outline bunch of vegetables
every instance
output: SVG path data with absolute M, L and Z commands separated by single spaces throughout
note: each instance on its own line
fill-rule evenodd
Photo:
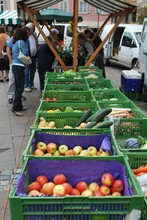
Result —
M 136 148 L 134 149 L 138 148 L 143 149 L 147 149 L 147 140 L 143 137 L 139 135 L 138 138 L 130 138 L 125 141 L 124 146 L 126 149 L 131 149 Z

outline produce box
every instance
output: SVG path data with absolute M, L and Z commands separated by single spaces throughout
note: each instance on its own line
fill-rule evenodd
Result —
M 51 100 L 55 99 L 56 101 L 60 102 L 64 101 L 62 102 L 89 102 L 93 100 L 94 100 L 93 96 L 90 91 L 71 91 L 69 92 L 65 91 L 59 92 L 61 91 L 43 91 L 42 98 L 42 100 L 46 100 L 44 99 L 49 98 Z
M 42 100 L 37 110 L 37 113 L 41 112 L 56 113 L 68 114 L 69 112 L 70 114 L 73 113 L 80 114 L 86 111 L 90 108 L 91 108 L 92 112 L 93 113 L 97 111 L 98 110 L 98 106 L 96 101 L 92 101 L 88 103 L 87 101 L 86 103 L 82 102 L 72 103 L 68 102 L 70 103 L 49 102 Z
M 125 148 L 125 142 L 127 139 L 134 138 L 138 138 L 138 136 L 141 136 L 147 140 L 147 135 L 146 131 L 147 125 L 147 118 L 138 119 L 136 118 L 132 119 L 134 118 L 129 119 L 129 118 L 127 119 L 115 119 L 114 122 L 114 133 L 116 141 L 121 152 L 125 153 L 125 154 L 129 152 L 136 152 L 140 153 L 147 152 L 147 149 L 145 149 L 135 146 L 137 147 L 131 147 L 131 141 L 127 148 Z
M 45 158 L 39 159 L 38 158 L 26 160 L 20 176 L 15 188 L 9 193 L 9 200 L 11 216 L 11 220 L 28 220 L 38 219 L 42 220 L 46 219 L 51 220 L 67 220 L 71 219 L 86 220 L 93 220 L 97 219 L 102 220 L 116 219 L 121 220 L 134 209 L 141 210 L 143 209 L 143 194 L 130 168 L 127 160 L 123 157 L 115 157 L 101 158 L 98 160 L 81 158 L 72 160 L 69 156 L 66 160 L 63 156 L 61 159 L 53 159 L 49 160 Z M 31 197 L 27 196 L 27 186 L 36 179 L 38 175 L 46 175 L 50 181 L 53 181 L 54 176 L 60 173 L 66 176 L 68 182 L 74 187 L 80 181 L 84 181 L 88 184 L 95 182 L 101 185 L 101 177 L 105 172 L 109 172 L 113 175 L 115 179 L 121 179 L 124 184 L 123 196 L 103 196 L 99 197 L 95 196 L 59 196 Z
M 82 85 L 87 84 L 86 80 L 84 78 L 74 79 L 63 79 L 65 78 L 61 79 L 62 78 L 58 79 L 54 78 L 46 77 L 45 83 L 47 84 L 62 85 L 79 85 L 84 86 Z
M 141 153 L 135 152 L 129 152 L 128 154 L 127 152 L 128 159 L 129 157 L 129 162 L 130 166 L 132 169 L 136 169 L 141 166 L 147 165 L 147 153 L 139 152 Z M 144 198 L 144 208 L 142 214 L 142 218 L 143 220 L 147 220 L 147 199 L 145 196 Z
M 87 150 L 89 146 L 93 146 L 97 149 L 96 152 L 94 148 L 91 148 L 91 153 L 89 154 L 86 152 L 85 156 L 96 156 L 96 158 L 99 153 L 99 156 L 105 156 L 118 155 L 119 151 L 116 147 L 115 140 L 113 135 L 109 130 L 87 131 L 86 134 L 82 134 L 85 133 L 81 131 L 75 132 L 70 132 L 66 134 L 61 134 L 63 133 L 56 134 L 54 130 L 53 129 L 53 133 L 49 133 L 48 131 L 42 131 L 33 130 L 27 146 L 24 152 L 23 153 L 23 158 L 25 158 L 29 156 L 34 156 L 34 153 L 37 148 L 41 149 L 42 147 L 44 154 L 42 155 L 36 155 L 39 156 L 60 156 L 62 155 L 69 156 L 71 155 L 72 157 L 78 155 L 78 156 L 82 156 L 84 155 L 80 152 L 83 150 Z M 59 153 L 59 146 L 62 146 L 60 145 L 65 145 L 68 147 L 68 151 L 65 147 L 66 154 L 64 151 L 63 154 L 56 154 Z M 52 150 L 49 148 L 47 146 L 48 143 L 55 143 L 57 147 L 57 149 Z M 83 148 L 82 149 L 78 148 L 74 148 L 75 146 L 79 146 Z M 39 147 L 38 143 L 41 142 L 45 143 L 45 145 L 41 143 Z M 47 154 L 45 154 L 51 151 L 51 155 Z M 74 151 L 69 151 L 69 150 L 74 149 Z M 106 152 L 102 154 L 101 155 L 102 152 Z M 50 148 L 54 148 L 54 144 L 53 147 Z M 72 153 L 69 155 L 67 154 Z M 100 151 L 101 148 L 101 153 Z
M 95 90 L 91 91 L 91 92 L 96 100 L 99 101 L 108 102 L 108 101 L 112 102 L 116 101 L 114 102 L 119 101 L 126 101 L 128 100 L 124 94 L 117 89 L 107 89 L 109 90 L 103 89 L 99 89 Z
M 81 84 L 83 85 L 79 84 L 74 83 L 76 84 L 50 84 L 46 83 L 44 89 L 46 91 L 61 91 L 59 92 L 68 91 L 88 91 L 89 89 L 87 84 Z
M 95 81 L 92 79 L 86 79 L 88 85 L 90 89 L 110 89 L 114 88 L 114 87 L 111 82 L 111 80 L 107 79 L 100 79 Z
M 103 78 L 102 74 L 102 70 L 95 66 L 87 66 L 89 67 L 84 66 L 80 66 L 79 68 L 78 66 L 78 71 L 80 76 L 86 79 L 96 79 Z
M 67 79 L 66 78 L 72 79 L 78 77 L 79 77 L 79 73 L 77 72 L 73 72 L 73 74 L 67 74 L 67 75 L 63 72 L 47 72 L 45 76 L 46 80 L 48 78 L 63 79 Z
M 104 109 L 108 107 L 112 108 L 112 112 L 115 112 L 111 115 L 114 117 L 118 115 L 118 118 L 120 113 L 120 117 L 125 118 L 141 118 L 146 117 L 145 113 L 142 112 L 133 102 L 129 101 L 116 101 L 111 103 L 110 101 L 105 102 L 101 101 L 97 102 L 100 109 Z M 117 111 L 119 111 L 118 113 L 117 115 Z M 115 113 L 116 112 L 116 115 Z

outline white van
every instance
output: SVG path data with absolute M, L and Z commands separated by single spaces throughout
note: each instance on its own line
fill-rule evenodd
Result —
M 139 46 L 141 35 L 142 28 L 143 26 L 142 25 L 132 24 L 120 24 L 112 34 L 108 40 L 104 45 L 104 54 L 105 64 L 107 65 L 110 63 L 116 63 L 123 66 L 130 68 L 133 68 L 136 64 L 138 60 L 139 56 Z M 101 39 L 104 40 L 107 35 L 110 31 L 114 25 L 114 24 L 110 25 L 106 25 L 101 35 Z
M 73 35 L 72 31 L 71 33 L 70 30 L 70 24 L 68 23 L 56 23 L 51 26 L 59 31 L 58 38 L 58 42 L 63 41 L 63 45 L 68 48 L 71 42 Z M 41 34 L 40 34 L 38 38 L 38 44 L 40 45 L 44 43 L 45 42 L 44 39 Z M 85 26 L 81 24 L 78 24 L 78 29 L 80 32 L 85 30 L 84 29 L 88 28 L 88 26 Z M 43 30 L 47 37 L 48 35 L 49 37 L 49 32 L 47 28 L 46 27 L 45 25 L 43 28 Z M 36 32 L 35 30 L 37 37 L 39 33 L 39 32 L 37 28 L 36 27 Z

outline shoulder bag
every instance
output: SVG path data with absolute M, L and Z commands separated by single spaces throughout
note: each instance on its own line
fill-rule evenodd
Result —
M 18 41 L 18 45 L 19 51 L 18 59 L 23 63 L 27 65 L 30 65 L 32 62 L 30 56 L 25 56 L 22 52 L 20 46 L 20 41 Z

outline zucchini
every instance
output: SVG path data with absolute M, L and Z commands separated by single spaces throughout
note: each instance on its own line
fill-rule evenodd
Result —
M 93 121 L 95 122 L 91 122 L 86 125 L 83 129 L 87 128 L 91 128 L 95 126 L 97 123 L 98 122 Z
M 106 121 L 102 122 L 93 127 L 92 128 L 92 129 L 105 128 L 110 128 L 111 125 L 113 125 L 113 121 Z
M 92 120 L 97 114 L 102 112 L 104 110 L 102 109 L 100 110 L 99 110 L 88 118 L 86 121 L 86 123 L 89 122 L 93 121 Z
M 112 108 L 108 108 L 104 109 L 101 109 L 103 110 L 99 112 L 93 117 L 92 121 L 96 121 L 98 123 L 99 121 L 100 123 L 102 119 L 103 120 L 105 117 L 106 116 L 112 111 Z
M 82 116 L 77 122 L 75 126 L 76 127 L 78 127 L 81 123 L 86 122 L 87 118 L 90 116 L 92 111 L 91 108 L 89 109 L 85 112 L 84 113 Z

